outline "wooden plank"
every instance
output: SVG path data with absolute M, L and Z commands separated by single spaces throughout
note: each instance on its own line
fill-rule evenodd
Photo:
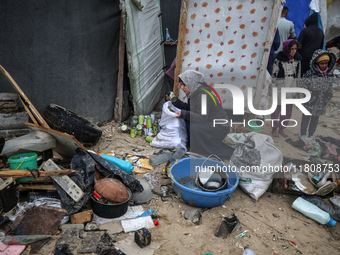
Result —
M 0 65 L 0 69 L 1 71 L 7 79 L 13 86 L 22 98 L 25 103 L 35 117 L 38 121 L 43 127 L 50 128 L 46 121 L 43 118 L 37 110 L 24 93 L 19 86 L 7 71 Z
M 17 191 L 23 191 L 40 190 L 49 190 L 56 191 L 56 189 L 54 185 L 53 184 L 49 185 L 30 185 L 32 184 L 22 185 L 23 184 L 19 185 L 16 188 Z
M 34 124 L 39 125 L 38 121 L 36 119 L 26 104 L 21 96 L 19 95 L 20 100 L 26 111 L 33 122 Z
M 52 176 L 51 178 L 56 182 L 57 182 L 60 187 L 75 201 L 78 202 L 84 195 L 83 191 L 79 188 L 75 182 L 68 176 Z M 57 170 L 61 170 L 58 165 L 54 163 L 50 158 L 49 160 L 47 160 L 43 166 L 43 169 L 46 171 Z
M 123 11 L 121 15 L 120 25 L 120 29 L 119 48 L 119 67 L 118 76 L 117 93 L 117 97 L 115 103 L 115 120 L 120 123 L 122 120 L 122 114 L 123 90 L 124 66 L 125 50 L 125 46 L 124 25 L 124 18 L 125 14 Z
M 11 177 L 16 178 L 29 177 L 40 176 L 38 177 L 54 176 L 58 176 L 67 175 L 72 173 L 76 173 L 78 171 L 71 169 L 59 170 L 47 171 L 49 172 L 43 171 L 39 171 L 39 174 L 37 171 L 33 171 L 34 176 L 33 176 L 31 171 L 27 170 L 17 170 L 5 169 L 1 169 L 0 174 L 0 178 L 7 178 Z
M 265 49 L 264 49 L 262 61 L 260 69 L 259 76 L 256 87 L 254 102 L 253 102 L 255 109 L 256 109 L 260 110 L 260 106 L 261 96 L 263 88 L 262 88 L 264 83 L 266 79 L 267 67 L 271 47 L 274 39 L 276 28 L 277 22 L 279 15 L 281 4 L 281 0 L 275 0 L 272 14 L 267 36 L 266 41 Z
M 65 133 L 48 128 L 43 127 L 30 123 L 26 122 L 25 124 L 34 131 L 39 131 L 46 132 L 53 136 L 57 141 L 56 149 L 55 147 L 54 150 L 58 153 L 64 158 L 69 159 L 67 158 L 72 158 L 75 154 L 76 153 L 76 149 L 80 147 L 81 148 L 85 150 L 86 150 L 84 146 L 73 136 L 66 133 Z
M 181 12 L 180 17 L 179 33 L 177 49 L 176 64 L 175 74 L 174 81 L 174 87 L 173 91 L 174 93 L 177 97 L 179 96 L 179 92 L 180 86 L 178 80 L 178 76 L 182 71 L 183 53 L 185 41 L 186 27 L 188 10 L 188 6 L 189 0 L 182 0 Z

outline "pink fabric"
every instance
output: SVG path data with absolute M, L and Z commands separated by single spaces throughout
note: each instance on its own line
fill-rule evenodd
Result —
M 291 60 L 295 57 L 293 56 L 294 57 L 290 56 L 289 52 L 289 48 L 288 47 L 290 42 L 294 40 L 292 39 L 288 39 L 290 40 L 286 40 L 283 44 L 283 53 Z
M 167 75 L 174 80 L 175 71 L 176 67 L 176 58 L 175 58 L 172 63 L 170 67 L 166 72 L 166 76 Z
M 27 245 L 7 245 L 0 242 L 0 255 L 19 255 L 25 250 L 26 246 Z

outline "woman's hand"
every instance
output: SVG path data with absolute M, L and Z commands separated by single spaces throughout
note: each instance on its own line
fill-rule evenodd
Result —
M 175 117 L 180 118 L 181 115 L 181 111 L 180 111 L 176 112 L 176 114 L 177 116 Z

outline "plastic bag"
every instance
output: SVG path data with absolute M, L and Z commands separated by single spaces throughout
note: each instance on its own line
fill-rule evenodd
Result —
M 275 173 L 281 170 L 283 157 L 281 152 L 278 148 L 274 146 L 274 141 L 270 136 L 253 132 L 245 134 L 237 134 L 233 133 L 228 135 L 228 138 L 238 144 L 230 160 L 230 166 L 239 173 L 240 181 L 239 186 L 256 201 L 261 197 L 268 188 L 272 181 Z M 242 179 L 245 180 L 251 180 L 251 182 L 243 182 Z
M 163 148 L 174 150 L 182 148 L 186 149 L 187 134 L 185 121 L 183 119 L 177 118 L 175 112 L 179 111 L 181 110 L 177 108 L 169 101 L 164 104 L 162 110 L 162 115 L 159 124 L 161 127 L 160 131 L 150 144 L 152 147 Z

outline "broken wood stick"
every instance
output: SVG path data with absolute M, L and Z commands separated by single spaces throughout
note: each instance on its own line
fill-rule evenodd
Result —
M 0 65 L 0 69 L 6 78 L 12 85 L 19 94 L 25 107 L 26 110 L 28 108 L 42 127 L 50 128 L 46 121 L 43 118 L 21 89 L 19 86 L 7 71 Z M 31 114 L 28 111 L 29 115 Z
M 51 185 L 30 185 L 32 184 L 22 185 L 23 184 L 19 185 L 16 188 L 17 191 L 23 191 L 40 190 L 51 190 L 55 191 L 56 189 L 54 185 L 53 184 Z
M 6 169 L 0 171 L 0 178 L 7 178 L 11 177 L 15 178 L 32 177 L 40 177 L 55 176 L 59 176 L 68 175 L 74 173 L 78 172 L 77 171 L 72 169 L 58 170 L 54 170 L 46 172 L 47 171 L 41 171 L 21 170 L 6 170 Z

